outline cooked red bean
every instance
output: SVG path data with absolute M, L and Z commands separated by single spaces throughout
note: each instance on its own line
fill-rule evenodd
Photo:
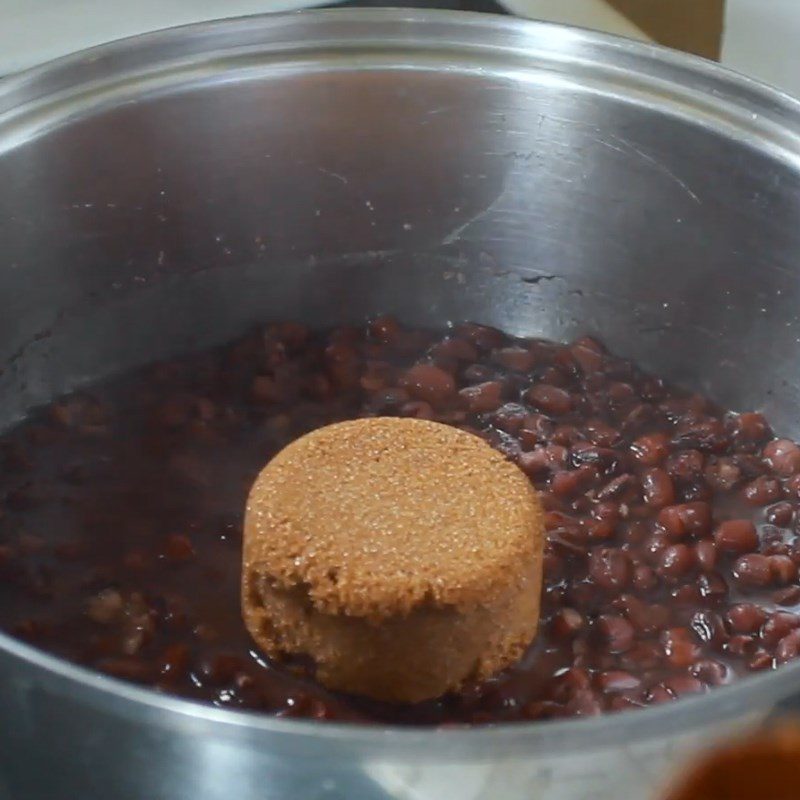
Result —
M 738 558 L 734 564 L 733 569 L 733 575 L 742 586 L 758 588 L 768 586 L 772 578 L 772 572 L 769 558 L 760 554 L 752 553 Z
M 622 550 L 603 547 L 598 547 L 591 552 L 589 564 L 589 571 L 596 584 L 602 588 L 611 591 L 618 591 L 624 589 L 629 583 L 632 577 L 632 567 L 629 556 Z
M 767 647 L 775 646 L 778 642 L 791 631 L 800 628 L 800 617 L 793 613 L 781 611 L 776 611 L 771 613 L 761 627 L 760 632 L 760 638 Z
M 773 668 L 774 666 L 774 657 L 768 652 L 762 649 L 758 649 L 747 662 L 747 669 L 751 671 L 761 671 Z
M 668 506 L 674 502 L 675 498 L 674 486 L 670 477 L 664 470 L 657 468 L 652 468 L 644 471 L 640 477 L 644 500 L 647 505 L 653 508 L 660 508 Z
M 401 378 L 401 384 L 417 399 L 428 403 L 434 407 L 439 407 L 450 399 L 455 389 L 455 384 L 452 376 L 441 368 L 430 364 L 418 364 L 409 368 Z
M 771 555 L 769 558 L 770 570 L 773 582 L 777 585 L 785 585 L 791 583 L 797 577 L 798 571 L 797 567 L 791 558 L 785 555 Z
M 713 458 L 706 466 L 704 474 L 706 482 L 717 491 L 724 492 L 732 490 L 742 479 L 741 469 L 732 459 L 722 457 L 720 458 Z
M 765 516 L 766 521 L 771 524 L 783 527 L 789 526 L 792 522 L 794 518 L 794 508 L 789 502 L 780 502 L 766 509 Z
M 665 433 L 657 433 L 644 436 L 642 436 L 635 440 L 631 446 L 631 450 L 636 460 L 644 466 L 649 467 L 659 466 L 669 453 L 669 440 Z
M 501 365 L 507 369 L 525 373 L 530 372 L 536 363 L 536 354 L 526 347 L 514 346 L 497 349 L 493 352 L 491 357 L 492 361 Z
M 757 632 L 767 619 L 767 613 L 760 607 L 752 603 L 738 603 L 730 608 L 727 613 L 727 621 L 731 628 L 734 632 L 748 634 Z
M 555 614 L 551 622 L 551 633 L 556 640 L 566 640 L 574 638 L 581 630 L 584 625 L 584 618 L 576 609 L 564 608 Z
M 690 674 L 708 686 L 718 686 L 727 683 L 730 679 L 731 670 L 723 663 L 714 659 L 702 659 L 695 662 L 690 668 Z
M 774 478 L 763 476 L 759 476 L 745 486 L 742 491 L 745 500 L 753 506 L 765 506 L 780 499 L 783 493 L 779 481 Z
M 700 656 L 700 650 L 688 628 L 672 628 L 664 631 L 660 637 L 666 658 L 673 667 L 681 668 L 690 666 Z
M 765 418 L 759 413 L 751 412 L 737 415 L 733 418 L 731 426 L 736 439 L 745 442 L 757 442 L 762 441 L 770 435 L 770 428 Z
M 675 700 L 676 696 L 672 692 L 668 690 L 666 686 L 662 684 L 658 684 L 649 689 L 645 696 L 645 699 L 647 703 L 655 705 Z
M 709 572 L 715 569 L 717 561 L 717 551 L 715 543 L 709 540 L 701 540 L 694 545 L 695 560 L 702 571 Z
M 472 413 L 484 413 L 493 411 L 502 405 L 502 393 L 503 385 L 498 381 L 491 381 L 466 387 L 460 390 L 459 394 L 463 400 L 468 410 Z
M 527 392 L 526 397 L 527 401 L 535 408 L 547 414 L 555 416 L 561 416 L 569 413 L 572 409 L 572 398 L 567 390 L 555 386 L 542 383 L 534 386 Z
M 791 631 L 778 642 L 775 651 L 775 657 L 778 663 L 784 663 L 793 659 L 800 655 L 800 629 L 796 629 Z
M 702 681 L 691 675 L 676 675 L 665 680 L 663 685 L 676 697 L 681 697 L 685 695 L 704 691 L 706 687 Z
M 753 522 L 745 519 L 730 520 L 720 523 L 714 532 L 714 540 L 716 545 L 720 550 L 733 553 L 745 553 L 755 550 L 758 545 L 758 536 Z
M 720 573 L 712 571 L 704 573 L 697 578 L 696 586 L 702 599 L 711 603 L 717 603 L 726 599 L 729 589 L 728 585 L 724 577 Z
M 658 575 L 669 582 L 675 583 L 679 581 L 694 569 L 696 562 L 693 551 L 686 544 L 675 544 L 664 548 L 659 555 L 659 564 L 656 571 Z
M 800 586 L 795 585 L 775 591 L 771 596 L 772 601 L 777 605 L 785 606 L 788 607 L 800 604 Z
M 288 716 L 422 724 L 476 723 L 595 714 L 672 700 L 796 658 L 798 653 L 800 540 L 793 529 L 800 486 L 797 444 L 772 437 L 761 414 L 726 415 L 703 397 L 681 393 L 584 337 L 566 345 L 512 338 L 484 325 L 466 324 L 438 334 L 412 329 L 385 315 L 366 325 L 317 333 L 295 323 L 269 325 L 226 348 L 173 360 L 55 405 L 0 437 L 0 499 L 4 499 L 0 549 L 0 627 L 99 670 L 208 702 Z M 325 692 L 312 683 L 313 663 L 265 664 L 252 659 L 237 605 L 242 505 L 252 478 L 271 455 L 310 428 L 342 419 L 387 413 L 443 421 L 480 435 L 519 465 L 541 493 L 548 534 L 540 631 L 525 661 L 484 685 L 473 685 L 459 696 L 389 711 Z
M 617 670 L 600 673 L 597 679 L 598 688 L 605 692 L 614 692 L 629 691 L 640 687 L 641 679 L 625 671 Z
M 791 476 L 800 472 L 800 447 L 789 439 L 777 439 L 770 442 L 764 447 L 763 452 L 764 459 L 777 474 L 784 476 Z
M 608 648 L 609 652 L 614 653 L 622 653 L 629 649 L 633 644 L 635 633 L 633 626 L 624 617 L 604 614 L 599 617 L 597 621 L 598 628 Z
M 697 536 L 702 536 L 710 531 L 712 516 L 710 507 L 707 502 L 698 501 L 666 507 L 659 512 L 657 519 L 662 528 L 674 538 L 680 539 L 690 535 Z
M 714 612 L 707 610 L 701 610 L 693 614 L 690 623 L 690 627 L 700 641 L 712 645 L 718 649 L 728 638 L 722 618 Z

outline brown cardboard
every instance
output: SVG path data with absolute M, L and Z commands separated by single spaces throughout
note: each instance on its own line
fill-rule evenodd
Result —
M 657 42 L 681 50 L 714 59 L 719 59 L 722 39 L 725 0 L 605 0 L 608 4 L 624 15 Z

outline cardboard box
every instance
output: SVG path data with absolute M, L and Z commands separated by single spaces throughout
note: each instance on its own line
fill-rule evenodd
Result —
M 604 0 L 622 14 L 655 41 L 671 47 L 713 59 L 720 59 L 724 26 L 725 0 Z

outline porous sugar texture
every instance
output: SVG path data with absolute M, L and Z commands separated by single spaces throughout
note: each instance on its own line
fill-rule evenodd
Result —
M 269 575 L 278 587 L 289 588 L 304 584 L 313 607 L 324 612 L 381 618 L 406 613 L 423 604 L 470 609 L 522 579 L 533 557 L 542 551 L 543 518 L 534 490 L 520 469 L 478 437 L 452 427 L 425 420 L 387 417 L 346 421 L 315 431 L 289 445 L 260 473 L 247 502 L 245 564 Z

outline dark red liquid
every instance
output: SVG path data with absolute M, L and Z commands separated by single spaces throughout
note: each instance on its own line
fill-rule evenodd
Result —
M 799 543 L 795 531 L 800 476 L 800 449 L 791 442 L 776 442 L 760 414 L 728 415 L 703 398 L 670 387 L 586 338 L 567 345 L 512 339 L 493 329 L 468 324 L 438 333 L 405 329 L 385 317 L 366 326 L 317 334 L 297 325 L 274 325 L 220 349 L 147 368 L 41 410 L 0 440 L 4 465 L 0 482 L 0 626 L 64 658 L 158 689 L 220 705 L 294 716 L 422 724 L 478 723 L 600 713 L 665 702 L 733 680 L 749 672 L 774 668 L 800 653 Z M 240 540 L 245 495 L 260 468 L 291 439 L 328 422 L 367 415 L 406 415 L 432 418 L 475 431 L 520 464 L 540 491 L 549 514 L 543 611 L 539 635 L 520 665 L 484 685 L 467 687 L 461 694 L 412 707 L 391 707 L 331 694 L 313 683 L 313 664 L 269 664 L 254 651 L 239 610 Z

